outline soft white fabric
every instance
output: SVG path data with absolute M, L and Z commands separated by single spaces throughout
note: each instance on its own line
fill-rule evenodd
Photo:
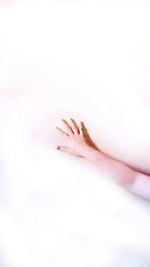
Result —
M 150 178 L 149 178 L 146 176 L 142 174 L 138 174 L 134 184 L 133 184 L 132 188 L 132 192 L 137 195 L 140 196 L 145 199 L 150 201 Z
M 146 120 L 149 116 L 147 90 L 149 81 L 140 64 L 144 58 L 149 40 L 145 43 L 136 39 L 140 31 L 143 35 L 143 41 L 149 29 L 148 18 L 148 9 L 141 9 L 138 1 L 137 7 L 134 1 L 127 2 L 124 9 L 124 1 L 112 4 L 107 1 L 106 6 L 88 1 L 79 5 L 79 2 L 73 1 L 42 3 L 44 1 L 16 2 L 1 3 L 0 16 L 0 127 L 0 266 L 4 267 L 48 267 L 71 266 L 94 267 L 98 266 L 107 267 L 150 267 L 149 253 L 150 243 L 150 211 L 149 204 L 127 193 L 106 179 L 100 172 L 80 159 L 76 159 L 55 150 L 55 146 L 63 142 L 54 134 L 54 127 L 60 123 L 61 118 L 71 116 L 78 120 L 85 120 L 93 139 L 107 152 L 145 169 L 149 169 L 149 125 Z M 142 21 L 147 27 L 143 28 Z M 138 16 L 143 19 L 139 21 Z

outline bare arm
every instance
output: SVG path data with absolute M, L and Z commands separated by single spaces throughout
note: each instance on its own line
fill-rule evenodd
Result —
M 57 149 L 85 159 L 93 164 L 103 172 L 109 176 L 113 181 L 126 189 L 131 192 L 145 199 L 150 200 L 150 177 L 138 172 L 131 167 L 127 166 L 126 164 L 112 158 L 103 153 L 95 144 L 90 137 L 86 128 L 83 122 L 81 122 L 79 127 L 77 124 L 72 118 L 70 123 L 63 119 L 66 129 L 64 131 L 57 127 L 56 130 L 68 140 L 68 146 L 66 147 L 62 146 L 58 146 Z
M 109 176 L 113 181 L 126 189 L 132 193 L 147 200 L 150 200 L 150 178 L 149 176 L 136 171 L 132 168 L 121 162 L 113 159 L 106 156 L 102 153 L 95 151 L 91 149 L 87 154 L 87 160 L 99 168 L 105 173 L 109 175 Z

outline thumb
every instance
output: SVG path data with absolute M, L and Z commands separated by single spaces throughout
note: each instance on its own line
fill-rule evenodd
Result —
M 68 148 L 64 146 L 57 146 L 57 150 L 59 150 L 65 152 L 69 152 L 69 148 Z
M 59 150 L 66 153 L 70 154 L 77 157 L 83 158 L 85 157 L 73 151 L 72 150 L 72 149 L 65 146 L 57 146 L 57 150 Z

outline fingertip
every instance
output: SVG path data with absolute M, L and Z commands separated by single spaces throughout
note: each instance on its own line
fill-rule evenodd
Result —
M 57 146 L 56 149 L 59 150 L 62 148 L 59 146 Z
M 80 121 L 81 129 L 83 129 L 83 125 L 84 125 L 82 121 Z
M 75 119 L 71 117 L 70 119 L 71 121 L 75 121 Z
M 58 135 L 60 132 L 60 128 L 56 127 L 55 126 L 55 131 Z

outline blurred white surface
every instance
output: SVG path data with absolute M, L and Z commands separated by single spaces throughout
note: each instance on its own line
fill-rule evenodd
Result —
M 112 5 L 109 1 L 99 3 L 87 1 L 41 2 L 33 2 L 9 1 L 0 5 L 0 129 L 0 253 L 0 267 L 47 266 L 118 267 L 146 267 L 150 265 L 149 257 L 150 249 L 150 217 L 149 204 L 133 197 L 112 184 L 107 182 L 101 173 L 97 173 L 94 168 L 81 161 L 55 151 L 55 145 L 62 141 L 55 136 L 54 127 L 59 124 L 62 117 L 74 117 L 85 122 L 97 144 L 110 154 L 140 168 L 150 170 L 150 148 L 149 137 L 150 129 L 149 122 L 149 61 L 149 8 L 146 0 L 141 7 L 140 1 L 116 2 Z

